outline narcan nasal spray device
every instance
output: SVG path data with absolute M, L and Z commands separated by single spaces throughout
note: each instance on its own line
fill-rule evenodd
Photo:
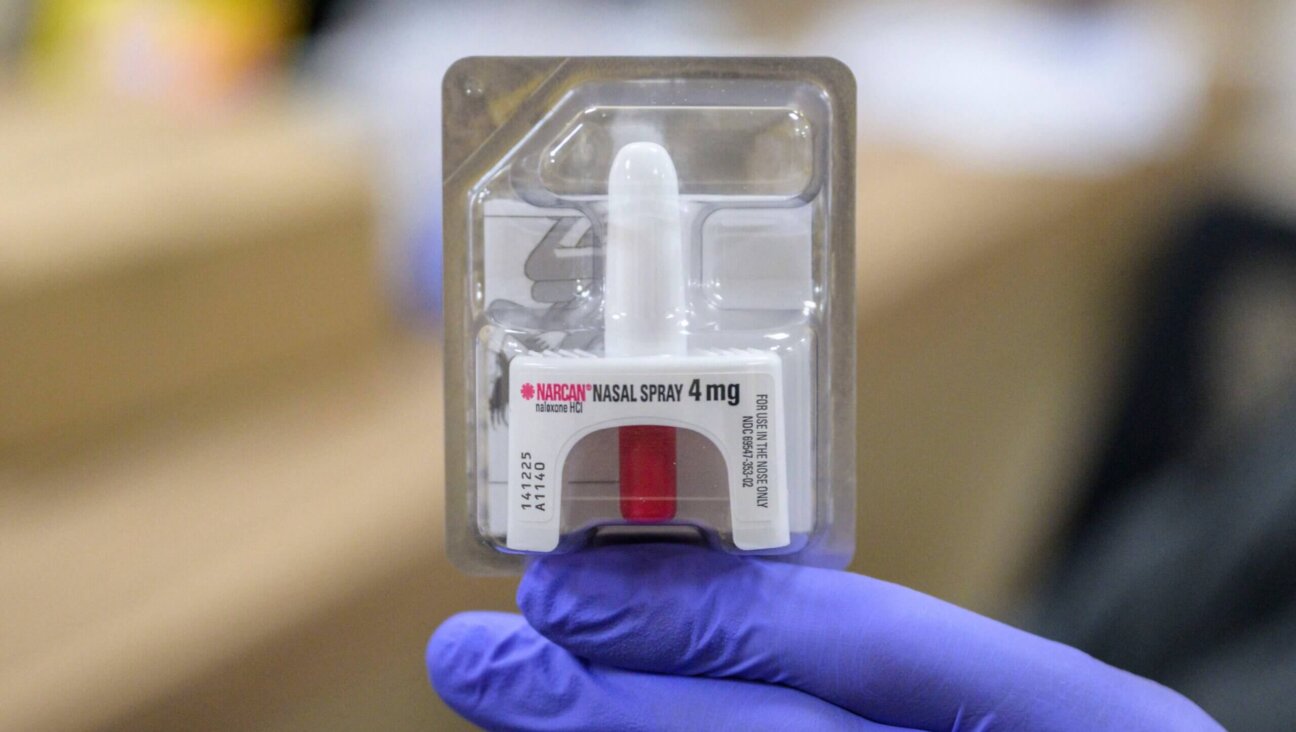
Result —
M 563 466 L 571 449 L 581 438 L 600 429 L 616 428 L 618 435 L 621 514 L 625 520 L 642 523 L 667 521 L 676 517 L 676 429 L 692 429 L 712 441 L 726 460 L 734 545 L 743 550 L 776 549 L 789 544 L 780 358 L 771 351 L 752 349 L 716 349 L 689 353 L 677 175 L 669 153 L 661 145 L 638 141 L 619 150 L 609 173 L 604 312 L 604 356 L 570 350 L 521 355 L 511 361 L 509 384 L 518 386 L 522 404 L 512 409 L 509 422 L 509 519 L 506 545 L 512 550 L 551 551 L 559 545 Z
M 447 542 L 452 561 L 473 573 L 516 572 L 528 554 L 576 551 L 608 541 L 691 540 L 724 551 L 823 566 L 845 566 L 854 544 L 854 85 L 847 68 L 832 59 L 560 58 L 477 58 L 459 61 L 446 73 L 444 91 Z

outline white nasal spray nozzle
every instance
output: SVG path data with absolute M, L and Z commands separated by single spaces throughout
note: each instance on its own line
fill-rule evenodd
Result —
M 617 154 L 608 177 L 608 217 L 604 297 L 605 353 L 609 356 L 683 356 L 687 353 L 685 288 L 678 177 L 670 154 L 659 144 L 638 141 L 624 146 Z

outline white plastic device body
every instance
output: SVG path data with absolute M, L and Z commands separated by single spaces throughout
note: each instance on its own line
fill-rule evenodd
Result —
M 508 491 L 506 548 L 517 551 L 546 552 L 558 549 L 562 536 L 564 462 L 581 438 L 600 430 L 628 426 L 652 425 L 691 430 L 711 441 L 725 460 L 733 546 L 744 551 L 775 550 L 790 545 L 787 458 L 782 363 L 776 352 L 756 349 L 715 349 L 692 352 L 688 350 L 686 288 L 677 173 L 666 149 L 652 142 L 627 144 L 618 152 L 609 175 L 607 237 L 604 288 L 604 355 L 580 351 L 529 352 L 514 357 L 509 365 Z

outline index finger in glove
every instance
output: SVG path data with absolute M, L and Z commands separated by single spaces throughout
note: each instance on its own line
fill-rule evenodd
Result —
M 906 732 L 895 728 L 877 725 L 808 694 L 792 689 L 744 681 L 649 674 L 588 663 L 537 634 L 520 616 L 498 613 L 476 612 L 453 616 L 437 630 L 428 645 L 426 660 L 431 681 L 443 700 L 466 718 L 490 730 L 536 730 L 576 732 L 618 730 L 629 732 L 684 732 L 692 730 L 740 730 L 744 732 L 829 729 L 868 732 Z
M 1219 729 L 1208 717 L 1183 697 L 1154 683 L 1108 666 L 1074 649 L 1029 634 L 914 591 L 860 575 L 749 559 L 677 544 L 611 547 L 544 558 L 531 565 L 519 589 L 519 604 L 532 627 L 574 654 L 598 663 L 650 672 L 757 680 L 800 689 L 876 722 L 929 729 L 965 729 L 992 722 L 1029 729 Z

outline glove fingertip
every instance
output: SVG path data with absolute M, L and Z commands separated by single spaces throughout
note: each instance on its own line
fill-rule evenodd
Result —
M 625 594 L 621 586 L 627 575 L 623 567 L 625 552 L 642 548 L 634 547 L 617 547 L 540 558 L 531 563 L 518 586 L 517 604 L 530 625 L 542 635 L 557 642 L 591 622 L 600 626 L 608 609 L 621 607 Z
M 549 560 L 543 558 L 532 562 L 527 568 L 522 577 L 516 593 L 516 603 L 528 620 L 532 620 L 531 613 L 541 611 L 550 600 L 555 583 L 553 575 L 555 568 Z
M 469 612 L 452 616 L 436 629 L 430 638 L 425 651 L 425 662 L 430 682 L 438 694 L 449 705 L 460 710 L 472 705 L 482 689 L 482 676 L 490 668 L 489 655 L 501 638 L 514 630 L 523 620 L 515 615 L 499 613 Z
M 721 576 L 758 576 L 761 571 L 755 563 L 720 553 L 689 546 L 661 544 L 605 547 L 571 555 L 549 557 L 533 562 L 518 588 L 518 604 L 529 624 L 541 635 L 581 657 L 625 668 L 666 673 L 679 664 L 681 655 L 692 656 L 696 634 L 691 631 L 697 624 L 733 625 L 724 617 L 680 612 L 684 608 L 711 608 L 727 614 L 729 605 L 710 599 Z

